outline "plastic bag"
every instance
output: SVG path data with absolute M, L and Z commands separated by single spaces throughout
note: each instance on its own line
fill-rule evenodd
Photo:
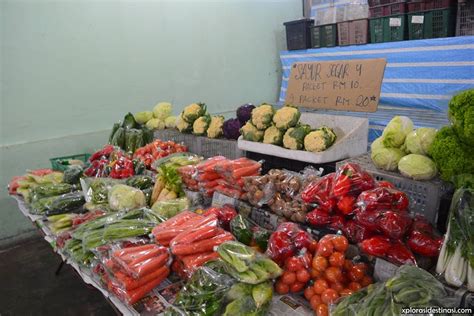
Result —
M 138 208 L 146 206 L 146 199 L 144 194 L 141 190 L 122 184 L 117 184 L 112 187 L 108 193 L 108 199 L 109 205 L 111 209 L 116 211 L 123 210 L 129 210 Z
M 408 248 L 400 241 L 391 241 L 388 237 L 377 235 L 364 240 L 359 244 L 360 249 L 365 253 L 369 255 L 386 259 L 391 262 L 398 265 L 408 264 L 412 264 L 416 265 L 416 260 L 414 256 Z
M 199 267 L 178 294 L 172 306 L 167 309 L 164 315 L 213 315 L 217 313 L 220 308 L 225 295 L 230 288 L 235 282 L 232 278 L 224 274 L 219 273 L 207 267 Z
M 230 231 L 230 224 L 233 219 L 237 216 L 237 212 L 233 206 L 229 204 L 226 204 L 221 207 L 212 207 L 206 210 L 203 214 L 204 216 L 208 216 L 212 214 L 216 215 L 218 219 L 218 225 L 224 229 L 228 231 Z
M 385 210 L 394 210 L 402 212 L 407 211 L 409 204 L 409 200 L 407 196 L 404 192 L 394 189 L 383 187 L 380 187 L 362 192 L 358 197 L 356 203 L 359 208 L 364 211 Z
M 87 202 L 92 203 L 96 205 L 104 204 L 108 203 L 108 193 L 111 188 L 116 184 L 123 183 L 123 181 L 121 180 L 109 178 L 82 178 L 80 181 L 83 193 Z
M 172 253 L 177 256 L 187 256 L 202 253 L 208 253 L 213 251 L 218 246 L 223 243 L 235 239 L 230 233 L 225 231 L 221 228 L 217 227 L 217 222 L 213 225 L 206 225 L 184 231 L 172 239 L 170 243 L 170 248 Z
M 282 266 L 288 258 L 292 257 L 304 248 L 309 248 L 312 242 L 314 241 L 311 235 L 307 232 L 301 229 L 296 223 L 286 222 L 279 225 L 275 232 L 270 237 L 266 254 L 273 260 Z
M 331 197 L 341 198 L 348 195 L 357 197 L 361 192 L 373 189 L 376 185 L 375 179 L 367 172 L 363 170 L 359 165 L 352 163 L 346 163 L 339 168 L 336 172 L 332 185 L 331 192 Z
M 56 196 L 71 192 L 77 189 L 75 185 L 64 183 L 60 183 L 56 184 L 53 183 L 49 184 L 42 184 L 29 189 L 30 191 L 30 199 L 32 203 L 42 198 L 47 197 Z
M 151 208 L 153 212 L 157 214 L 166 218 L 170 218 L 176 215 L 180 212 L 188 208 L 189 207 L 188 203 L 188 199 L 185 197 L 177 199 L 162 201 L 156 201 Z

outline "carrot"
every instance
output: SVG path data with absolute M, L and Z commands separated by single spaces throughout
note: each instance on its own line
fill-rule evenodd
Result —
M 190 211 L 184 211 L 179 213 L 171 218 L 160 224 L 155 227 L 156 228 L 162 229 L 170 227 L 178 226 L 184 223 L 193 218 L 200 217 L 197 214 Z
M 204 172 L 200 174 L 197 176 L 197 180 L 201 182 L 208 181 L 212 181 L 220 178 L 221 176 L 217 173 L 213 171 L 208 171 L 210 172 Z
M 164 266 L 169 257 L 167 253 L 166 254 L 162 254 L 154 258 L 149 259 L 141 262 L 132 266 L 130 266 L 133 270 L 136 276 L 139 278 L 160 268 L 160 267 Z
M 182 257 L 181 259 L 185 267 L 189 269 L 198 267 L 207 262 L 214 259 L 218 259 L 220 255 L 216 252 L 210 252 L 208 253 L 202 253 L 195 255 L 191 255 Z
M 156 249 L 148 251 L 149 252 L 143 253 L 143 254 L 132 259 L 129 263 L 129 265 L 134 265 L 146 260 L 157 256 L 161 254 L 166 253 L 166 248 L 162 247 Z
M 123 288 L 128 291 L 138 288 L 155 279 L 160 276 L 167 271 L 168 267 L 164 266 L 157 270 L 142 277 L 138 279 L 134 279 L 127 275 L 121 272 L 116 274 L 115 273 L 115 277 Z
M 195 243 L 189 244 L 183 244 L 173 247 L 172 252 L 173 254 L 182 256 L 200 253 L 213 251 L 214 247 L 219 245 L 226 241 L 229 241 L 234 239 L 232 235 L 226 232 L 226 233 L 216 236 L 212 238 L 199 241 Z
M 207 168 L 210 167 L 212 168 L 218 161 L 222 160 L 226 160 L 227 159 L 223 156 L 215 156 L 215 157 L 208 159 L 205 161 L 200 163 L 196 166 L 199 171 L 203 171 Z
M 153 280 L 136 289 L 127 292 L 128 303 L 131 305 L 135 304 L 136 302 L 142 298 L 162 282 L 169 274 L 169 270 L 166 266 L 166 269 L 160 276 Z
M 213 222 L 217 222 L 217 215 L 205 217 L 198 215 L 196 217 L 192 218 L 185 223 L 181 225 L 169 228 L 165 230 L 155 230 L 153 233 L 157 240 L 170 240 L 175 237 L 179 234 L 189 229 L 203 226 L 208 225 L 212 225 Z
M 203 181 L 199 183 L 199 186 L 206 189 L 210 189 L 213 188 L 219 184 L 219 181 L 223 180 L 219 178 L 218 179 L 210 181 Z
M 256 163 L 252 165 L 247 167 L 243 167 L 235 170 L 232 172 L 232 176 L 234 179 L 238 179 L 243 177 L 252 175 L 256 173 L 261 167 L 262 166 L 258 163 Z
M 223 230 L 213 225 L 211 226 L 207 226 L 199 227 L 195 229 L 187 230 L 182 233 L 178 235 L 169 243 L 173 246 L 179 244 L 183 244 L 195 242 L 200 240 L 212 238 L 222 232 Z
M 144 250 L 150 249 L 156 246 L 157 245 L 151 244 L 145 244 L 147 245 L 129 247 L 118 250 L 113 253 L 113 256 L 117 256 L 119 257 L 124 255 Z

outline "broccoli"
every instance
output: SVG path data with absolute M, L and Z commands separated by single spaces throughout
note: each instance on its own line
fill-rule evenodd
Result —
M 193 124 L 189 123 L 183 119 L 183 113 L 181 113 L 176 120 L 176 126 L 179 131 L 183 133 L 190 133 L 192 129 L 192 125 Z
M 211 116 L 208 114 L 205 115 L 200 117 L 195 120 L 193 124 L 193 134 L 198 136 L 202 136 L 206 134 L 208 128 L 211 121 Z
M 206 105 L 203 103 L 194 103 L 185 107 L 182 114 L 182 118 L 188 123 L 192 123 L 197 119 L 202 116 L 206 114 Z
M 295 107 L 287 105 L 281 108 L 276 111 L 274 116 L 273 117 L 273 123 L 274 121 L 276 127 L 280 129 L 285 130 L 291 127 L 294 127 L 298 122 L 300 118 L 301 114 L 299 110 Z
M 264 135 L 264 131 L 261 131 L 256 128 L 252 123 L 248 122 L 240 129 L 241 133 L 244 140 L 251 141 L 259 142 L 262 141 Z
M 223 135 L 223 128 L 224 120 L 225 120 L 224 116 L 212 116 L 211 121 L 209 125 L 209 127 L 207 131 L 207 136 L 210 138 L 217 138 Z
M 271 126 L 265 130 L 264 134 L 263 143 L 269 144 L 280 145 L 282 144 L 284 132 L 276 127 L 277 126 L 273 125 Z
M 320 152 L 325 150 L 331 146 L 334 142 L 336 140 L 336 136 L 334 132 L 330 128 L 326 127 L 321 128 L 313 131 L 306 135 L 304 139 L 304 146 L 306 151 L 315 152 Z
M 442 179 L 446 181 L 453 181 L 453 177 L 459 174 L 468 173 L 474 173 L 474 148 L 462 144 L 452 127 L 445 126 L 438 131 L 430 148 L 429 153 L 437 165 Z
M 474 89 L 470 89 L 463 92 L 455 96 L 451 99 L 449 103 L 448 116 L 453 125 L 455 131 L 462 142 L 468 145 L 474 145 Z
M 288 149 L 296 150 L 300 150 L 303 149 L 303 144 L 305 136 L 311 131 L 311 127 L 310 126 L 305 124 L 301 124 L 287 130 L 283 138 L 283 146 Z
M 267 104 L 263 104 L 258 107 L 252 110 L 251 117 L 251 121 L 254 126 L 258 129 L 263 131 L 271 125 L 274 113 L 274 109 L 272 105 Z

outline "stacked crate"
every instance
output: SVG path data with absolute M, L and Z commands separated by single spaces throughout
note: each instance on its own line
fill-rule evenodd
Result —
M 374 43 L 401 41 L 407 38 L 407 5 L 406 0 L 369 0 L 369 10 L 370 22 L 369 20 L 371 42 Z
M 457 16 L 456 29 L 456 36 L 474 35 L 474 1 L 470 0 L 458 0 Z
M 456 10 L 457 0 L 412 0 L 407 3 L 408 17 L 408 36 L 410 40 L 419 39 L 437 38 L 454 36 L 455 32 L 456 14 Z

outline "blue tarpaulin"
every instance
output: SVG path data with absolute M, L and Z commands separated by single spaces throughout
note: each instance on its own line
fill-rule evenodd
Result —
M 372 141 L 394 115 L 406 115 L 412 118 L 417 126 L 439 127 L 448 124 L 446 115 L 449 99 L 458 92 L 467 89 L 474 88 L 474 36 L 396 42 L 342 47 L 313 49 L 294 51 L 282 51 L 280 55 L 283 71 L 283 75 L 280 96 L 280 103 L 284 103 L 291 66 L 294 62 L 346 60 L 355 59 L 386 58 L 387 62 L 381 89 L 381 97 L 378 111 L 374 113 L 365 113 L 330 111 L 323 112 L 344 115 L 368 117 L 370 122 L 369 140 Z

